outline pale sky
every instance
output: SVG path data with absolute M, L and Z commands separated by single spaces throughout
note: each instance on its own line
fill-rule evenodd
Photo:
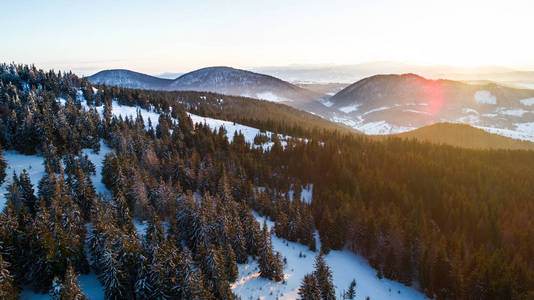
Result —
M 125 68 L 151 74 L 167 72 L 185 72 L 206 66 L 223 65 L 244 68 L 263 66 L 298 64 L 353 64 L 378 60 L 399 61 L 417 64 L 466 66 L 497 65 L 519 68 L 534 66 L 534 0 L 508 0 L 504 1 L 460 0 L 435 1 L 429 0 L 320 0 L 297 0 L 243 1 L 239 0 L 187 1 L 48 1 L 0 0 L 0 27 L 2 31 L 0 47 L 0 62 L 34 63 L 42 69 L 72 70 L 81 75 L 88 75 L 102 69 Z

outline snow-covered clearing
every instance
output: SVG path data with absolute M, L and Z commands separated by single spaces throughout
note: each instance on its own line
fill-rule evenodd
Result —
M 91 149 L 83 149 L 82 151 L 83 155 L 87 155 L 89 159 L 94 165 L 96 170 L 95 175 L 91 175 L 91 180 L 95 189 L 96 193 L 109 194 L 109 192 L 105 186 L 102 182 L 102 173 L 103 161 L 106 154 L 110 153 L 113 149 L 109 148 L 101 139 L 100 144 L 100 150 L 98 154 L 94 153 Z
M 350 113 L 358 110 L 358 108 L 362 105 L 360 104 L 355 104 L 347 106 L 346 106 L 339 108 L 339 110 L 345 113 Z
M 534 122 L 529 122 L 525 123 L 515 123 L 514 125 L 516 126 L 516 130 L 523 133 L 527 133 L 531 135 L 532 137 L 532 141 L 534 141 Z
M 149 111 L 148 110 L 132 106 L 128 106 L 119 104 L 116 100 L 112 100 L 112 115 L 116 116 L 117 118 L 122 117 L 124 120 L 126 117 L 136 119 L 138 110 L 142 115 L 145 126 L 148 127 L 149 125 L 149 119 L 154 129 L 159 124 L 159 114 L 155 112 Z M 81 103 L 86 109 L 95 108 L 102 118 L 103 115 L 104 105 L 98 106 L 89 106 L 85 100 L 86 99 L 82 99 Z
M 199 116 L 191 113 L 188 113 L 194 124 L 199 123 L 206 124 L 213 130 L 217 130 L 221 127 L 224 127 L 229 141 L 232 142 L 235 133 L 240 132 L 243 134 L 246 142 L 253 144 L 255 136 L 261 133 L 259 129 L 233 122 L 206 117 Z M 119 104 L 116 100 L 112 100 L 112 115 L 116 117 L 129 118 L 136 118 L 138 113 L 140 113 L 147 128 L 149 124 L 149 118 L 153 128 L 154 128 L 158 125 L 159 115 L 158 113 L 135 106 L 128 106 Z M 85 100 L 82 98 L 82 104 L 86 109 L 95 108 L 102 117 L 104 106 L 88 106 Z M 281 145 L 285 147 L 288 144 L 286 140 L 292 138 L 278 133 L 278 137 L 281 141 Z M 263 149 L 269 149 L 273 146 L 274 142 L 268 142 L 261 145 L 253 145 L 256 147 L 263 147 Z M 272 137 L 273 133 L 268 131 L 263 132 L 263 133 L 270 138 Z
M 534 142 L 534 123 L 519 123 L 515 124 L 516 130 L 507 129 L 490 127 L 480 126 L 473 126 L 483 130 L 487 132 L 507 137 L 515 139 L 529 141 Z
M 313 184 L 307 184 L 302 187 L 300 200 L 306 203 L 311 204 L 313 191 Z M 289 192 L 289 197 L 292 202 L 294 197 L 294 192 L 293 187 Z
M 256 135 L 260 134 L 261 130 L 251 127 L 228 121 L 199 116 L 191 113 L 188 113 L 194 124 L 199 123 L 208 125 L 212 130 L 217 130 L 221 127 L 224 127 L 227 132 L 228 141 L 232 142 L 235 132 L 240 132 L 244 135 L 245 141 L 252 144 Z M 270 136 L 270 131 L 268 135 Z
M 6 173 L 6 177 L 5 181 L 0 188 L 0 210 L 4 210 L 6 199 L 5 195 L 7 191 L 6 189 L 10 182 L 12 182 L 13 175 L 14 171 L 17 175 L 17 176 L 21 174 L 25 168 L 28 173 L 31 181 L 34 187 L 35 192 L 37 195 L 37 185 L 39 181 L 42 177 L 44 173 L 44 158 L 40 156 L 32 155 L 23 155 L 18 152 L 13 150 L 3 152 L 5 160 L 7 164 Z
M 404 132 L 416 129 L 415 127 L 398 126 L 390 124 L 386 121 L 378 121 L 374 122 L 371 122 L 360 125 L 352 127 L 366 134 L 374 135 L 378 135 L 393 134 Z
M 273 235 L 273 246 L 275 250 L 280 252 L 287 259 L 287 263 L 284 267 L 285 283 L 278 283 L 259 277 L 258 263 L 250 258 L 248 263 L 239 265 L 239 276 L 237 280 L 232 286 L 233 291 L 244 300 L 249 299 L 297 299 L 298 289 L 305 274 L 313 272 L 316 252 L 311 252 L 306 246 L 281 239 Z M 393 281 L 376 277 L 376 270 L 370 267 L 366 260 L 346 250 L 341 251 L 331 251 L 325 258 L 332 271 L 337 296 L 342 290 L 346 290 L 353 279 L 357 282 L 356 299 L 364 299 L 368 296 L 372 299 L 426 299 L 424 295 L 414 289 Z M 265 218 L 255 214 L 256 218 L 262 225 Z M 272 228 L 274 223 L 267 220 L 267 227 Z
M 476 92 L 475 91 L 474 98 L 475 102 L 481 104 L 497 104 L 497 100 L 496 96 L 492 95 L 489 91 L 484 90 L 480 90 Z
M 253 98 L 270 101 L 273 102 L 292 102 L 292 100 L 286 98 L 280 97 L 271 92 L 264 92 L 260 93 L 257 93 L 255 97 L 250 97 Z
M 534 105 L 534 98 L 526 98 L 528 99 L 524 99 L 520 100 L 521 103 L 526 106 L 530 106 Z
M 502 108 L 496 111 L 500 112 L 499 113 L 504 115 L 511 116 L 522 117 L 524 114 L 529 112 L 529 111 L 522 109 L 506 109 Z

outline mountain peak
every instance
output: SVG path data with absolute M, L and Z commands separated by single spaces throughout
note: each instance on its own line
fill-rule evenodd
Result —
M 95 84 L 103 84 L 115 86 L 121 86 L 131 88 L 161 90 L 203 91 L 229 95 L 240 96 L 261 99 L 276 102 L 285 102 L 295 106 L 305 103 L 311 102 L 319 97 L 318 94 L 271 76 L 225 66 L 212 66 L 193 71 L 182 75 L 173 80 L 160 78 L 128 70 L 105 70 L 88 77 L 90 81 Z

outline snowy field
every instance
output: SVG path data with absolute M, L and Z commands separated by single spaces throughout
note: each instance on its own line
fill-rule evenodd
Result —
M 232 287 L 233 292 L 244 300 L 251 299 L 298 299 L 298 289 L 305 274 L 313 272 L 315 257 L 318 252 L 311 252 L 308 247 L 300 244 L 286 241 L 273 235 L 273 247 L 287 259 L 287 263 L 284 267 L 285 283 L 278 283 L 259 277 L 259 268 L 257 262 L 250 258 L 248 263 L 238 265 L 239 277 Z M 366 260 L 346 250 L 341 251 L 332 251 L 324 258 L 332 270 L 334 284 L 336 289 L 336 295 L 340 294 L 342 290 L 346 290 L 353 279 L 357 281 L 356 294 L 356 299 L 366 299 L 367 295 L 371 299 L 427 299 L 424 295 L 414 289 L 393 281 L 376 277 L 376 270 L 369 266 Z M 264 218 L 254 213 L 257 220 L 263 225 Z M 267 221 L 267 225 L 270 229 L 275 225 L 272 221 Z

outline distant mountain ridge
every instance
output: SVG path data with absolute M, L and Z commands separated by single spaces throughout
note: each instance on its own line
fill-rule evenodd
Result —
M 534 90 L 512 88 L 493 83 L 481 85 L 449 80 L 432 80 L 413 74 L 375 75 L 358 81 L 340 91 L 330 98 L 320 100 L 324 106 L 331 109 L 330 114 L 323 117 L 342 123 L 369 134 L 387 134 L 403 132 L 440 122 L 465 123 L 493 132 L 513 137 L 516 132 L 518 136 L 534 141 Z
M 92 84 L 104 84 L 112 86 L 120 86 L 129 88 L 174 91 L 200 91 L 211 92 L 229 95 L 242 96 L 266 100 L 276 102 L 284 102 L 293 106 L 297 106 L 313 101 L 322 95 L 305 89 L 271 76 L 228 67 L 218 66 L 216 67 L 209 67 L 197 70 L 184 74 L 173 80 L 161 78 L 127 70 L 110 70 L 102 71 L 88 77 Z
M 135 89 L 142 89 L 165 90 L 172 81 L 173 80 L 160 78 L 133 71 L 122 69 L 114 69 L 110 70 L 104 70 L 96 73 L 88 77 L 91 83 L 96 84 L 103 84 L 111 86 L 118 86 Z

